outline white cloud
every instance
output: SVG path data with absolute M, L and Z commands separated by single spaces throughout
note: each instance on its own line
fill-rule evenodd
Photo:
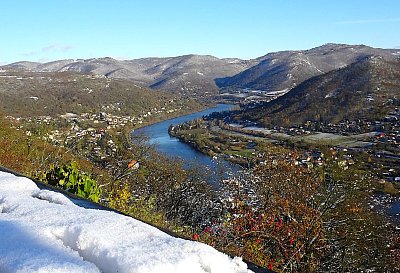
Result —
M 39 56 L 43 54 L 46 54 L 60 52 L 67 52 L 75 48 L 71 45 L 64 45 L 56 43 L 41 48 L 40 50 L 35 50 L 27 52 L 22 53 L 21 55 L 25 57 L 28 57 Z
M 400 18 L 387 18 L 385 19 L 369 19 L 353 20 L 349 20 L 339 21 L 335 22 L 335 24 L 340 25 L 345 25 L 364 24 L 368 24 L 383 23 L 387 23 L 400 22 Z
M 44 52 L 66 52 L 74 48 L 72 45 L 65 45 L 57 44 L 53 44 L 42 48 L 41 51 Z

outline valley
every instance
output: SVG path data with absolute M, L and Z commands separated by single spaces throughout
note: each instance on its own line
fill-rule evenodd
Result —
M 91 196 L 95 201 L 182 236 L 207 243 L 226 253 L 242 256 L 251 262 L 283 272 L 300 272 L 322 270 L 344 271 L 369 270 L 376 267 L 396 269 L 398 258 L 399 215 L 400 165 L 400 94 L 398 50 L 373 48 L 361 45 L 327 44 L 310 50 L 277 52 L 249 60 L 230 58 L 221 59 L 206 55 L 188 55 L 166 58 L 147 58 L 123 61 L 110 58 L 63 60 L 46 63 L 20 62 L 2 66 L 0 72 L 0 164 L 73 193 L 76 187 L 67 186 L 79 180 L 58 183 L 69 178 L 69 171 L 86 181 L 84 197 Z M 177 144 L 162 148 L 156 146 L 159 134 Z M 218 112 L 204 111 L 221 102 L 235 104 L 230 111 L 219 105 Z M 183 150 L 184 158 L 176 157 Z M 211 176 L 208 164 L 214 168 Z

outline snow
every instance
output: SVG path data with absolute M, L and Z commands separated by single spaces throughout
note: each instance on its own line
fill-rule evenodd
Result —
M 327 96 L 326 94 L 324 98 L 328 98 L 335 97 L 335 93 L 333 92 L 328 93 Z
M 282 95 L 288 92 L 290 90 L 286 88 L 286 89 L 271 91 L 265 92 L 269 95 Z
M 15 176 L 5 172 L 0 172 L 0 272 L 39 272 L 43 273 L 52 272 L 122 272 L 148 273 L 152 272 L 175 273 L 184 272 L 199 273 L 208 272 L 212 273 L 223 272 L 242 273 L 251 272 L 240 258 L 233 259 L 209 246 L 198 242 L 194 242 L 173 237 L 153 227 L 132 218 L 109 211 L 83 208 L 76 205 L 69 199 L 60 193 L 39 189 L 36 184 L 27 178 Z

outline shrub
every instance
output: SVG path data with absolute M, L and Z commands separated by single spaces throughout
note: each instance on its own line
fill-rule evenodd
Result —
M 96 182 L 91 176 L 80 171 L 78 169 L 75 163 L 71 163 L 63 166 L 52 167 L 51 170 L 44 174 L 44 181 L 51 185 L 61 188 L 69 192 L 81 197 L 97 202 L 99 201 L 101 195 L 101 191 Z

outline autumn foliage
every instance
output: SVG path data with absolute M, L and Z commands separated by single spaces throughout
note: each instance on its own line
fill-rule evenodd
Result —
M 295 166 L 283 160 L 256 167 L 252 173 L 241 179 L 233 179 L 225 181 L 224 189 L 226 197 L 230 195 L 230 199 L 225 201 L 226 211 L 222 220 L 210 227 L 206 227 L 200 236 L 203 240 L 228 253 L 241 256 L 255 263 L 271 269 L 297 272 L 302 271 L 313 271 L 318 267 L 319 259 L 324 253 L 324 233 L 321 216 L 310 201 L 316 192 L 320 182 L 316 176 L 306 169 Z

